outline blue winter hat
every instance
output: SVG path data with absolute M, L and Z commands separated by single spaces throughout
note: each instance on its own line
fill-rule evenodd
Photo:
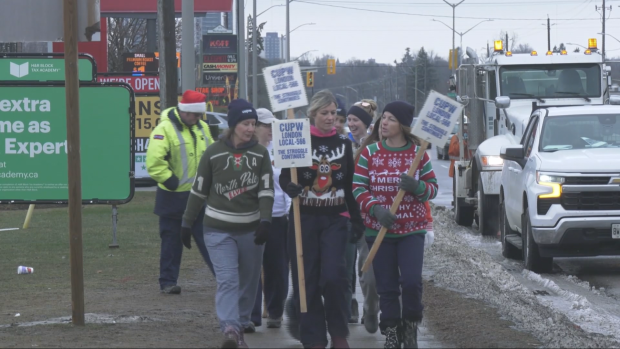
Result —
M 237 99 L 231 101 L 228 106 L 228 125 L 230 129 L 234 129 L 238 123 L 244 120 L 251 119 L 258 120 L 257 112 L 256 111 L 251 103 L 243 99 Z
M 347 115 L 347 111 L 346 106 L 342 101 L 340 98 L 336 98 L 337 102 L 337 115 L 344 116 L 346 120 Z

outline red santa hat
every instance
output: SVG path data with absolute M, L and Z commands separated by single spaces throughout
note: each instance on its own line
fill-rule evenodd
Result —
M 206 95 L 192 90 L 186 90 L 183 94 L 182 100 L 178 104 L 178 110 L 191 113 L 200 113 L 204 114 L 206 111 Z

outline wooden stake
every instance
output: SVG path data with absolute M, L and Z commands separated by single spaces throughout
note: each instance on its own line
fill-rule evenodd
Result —
M 293 206 L 296 247 L 299 291 L 300 301 L 300 309 L 301 313 L 306 313 L 307 309 L 304 266 L 303 259 L 303 248 L 301 231 L 301 227 L 299 203 L 299 197 L 295 197 L 292 201 Z M 293 183 L 298 184 L 297 168 L 290 168 L 291 174 L 291 179 Z M 294 109 L 289 109 L 287 113 L 289 119 L 295 119 Z
M 387 228 L 382 227 L 376 238 L 364 264 L 362 268 L 362 272 L 367 272 L 387 232 Z M 428 142 L 422 140 L 410 169 L 408 170 L 407 175 L 413 176 L 418 167 L 421 160 L 422 159 L 428 145 Z M 405 193 L 403 190 L 399 190 L 395 199 L 390 209 L 390 213 L 395 214 L 403 198 Z
M 35 206 L 35 204 L 30 204 L 28 209 L 27 214 L 25 219 L 24 224 L 22 229 L 27 229 L 29 226 L 33 213 Z
M 79 98 L 78 59 L 77 48 L 78 26 L 78 7 L 77 0 L 64 0 L 63 4 L 65 76 L 66 106 L 68 177 L 68 194 L 70 249 L 71 288 L 72 298 L 72 324 L 83 327 L 85 323 L 84 308 L 83 254 L 82 247 L 82 210 L 80 139 Z

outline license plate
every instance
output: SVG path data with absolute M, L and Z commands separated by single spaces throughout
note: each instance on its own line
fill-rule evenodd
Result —
M 612 238 L 615 239 L 620 239 L 620 224 L 612 224 Z

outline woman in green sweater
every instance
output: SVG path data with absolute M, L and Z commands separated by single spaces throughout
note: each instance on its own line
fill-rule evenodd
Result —
M 258 286 L 262 262 L 264 245 L 269 235 L 274 197 L 273 176 L 270 157 L 267 149 L 258 143 L 254 135 L 257 118 L 257 112 L 250 103 L 241 99 L 231 101 L 228 110 L 228 131 L 220 140 L 209 147 L 202 157 L 183 218 L 183 238 L 192 233 L 189 229 L 206 201 L 207 206 L 204 219 L 204 231 L 205 243 L 213 261 L 217 284 L 216 309 L 222 331 L 225 337 L 223 347 L 247 347 L 243 337 L 243 328 L 250 325 L 250 318 Z

